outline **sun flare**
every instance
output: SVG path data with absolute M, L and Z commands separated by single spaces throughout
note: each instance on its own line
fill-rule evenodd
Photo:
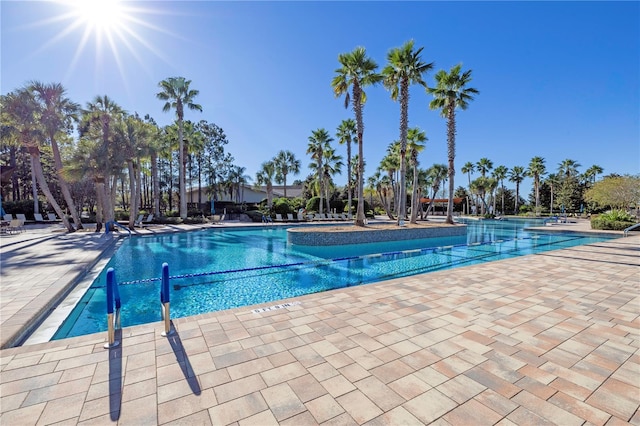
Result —
M 126 16 L 126 12 L 122 4 L 119 0 L 77 0 L 70 3 L 74 9 L 78 19 L 93 30 L 101 32 L 109 32 L 123 25 Z

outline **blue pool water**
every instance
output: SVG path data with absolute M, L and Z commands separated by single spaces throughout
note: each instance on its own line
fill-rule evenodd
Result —
M 508 220 L 504 221 L 468 221 L 467 236 L 332 247 L 308 247 L 288 245 L 285 228 L 257 228 L 211 229 L 193 232 L 129 238 L 125 240 L 52 339 L 58 339 L 92 333 L 106 330 L 106 301 L 105 278 L 107 268 L 114 268 L 122 300 L 121 318 L 123 327 L 161 320 L 159 295 L 161 266 L 165 261 L 169 264 L 171 299 L 171 317 L 175 318 L 290 298 L 306 294 L 508 258 L 602 241 L 608 238 L 571 234 L 530 233 L 523 228 L 542 224 L 539 220 Z

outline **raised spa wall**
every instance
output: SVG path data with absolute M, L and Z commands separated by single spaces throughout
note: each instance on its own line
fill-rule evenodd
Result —
M 353 231 L 349 230 L 342 230 L 333 232 L 316 228 L 289 228 L 287 234 L 288 243 L 296 245 L 321 246 L 342 245 L 372 243 L 441 237 L 447 237 L 462 236 L 466 235 L 467 229 L 466 225 L 458 224 L 420 228 L 410 227 L 399 227 L 395 229 L 370 229 L 360 230 L 354 227 Z

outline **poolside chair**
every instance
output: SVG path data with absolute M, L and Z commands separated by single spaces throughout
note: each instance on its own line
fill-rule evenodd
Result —
M 139 214 L 137 218 L 134 222 L 134 227 L 139 226 L 137 227 L 142 227 L 142 223 L 144 218 L 144 214 Z
M 14 219 L 12 214 L 5 214 L 3 217 L 4 221 L 10 222 L 10 221 Z
M 298 213 L 297 214 L 297 219 L 299 222 L 303 222 L 307 220 L 304 216 L 304 214 L 300 212 Z
M 154 218 L 154 214 L 149 214 L 147 217 L 147 219 L 142 221 L 140 226 L 143 227 L 151 225 Z
M 295 222 L 296 220 L 293 215 L 292 213 L 288 213 L 287 216 L 287 221 L 291 222 Z
M 275 213 L 277 214 L 274 216 L 276 216 L 275 221 L 278 222 L 284 222 L 284 220 L 282 216 L 282 214 Z
M 43 222 L 45 221 L 42 215 L 43 214 L 38 213 L 34 213 L 34 218 L 36 222 Z
M 16 214 L 16 218 L 22 221 L 24 225 L 27 221 L 25 214 Z
M 58 221 L 58 220 L 55 214 L 53 213 L 48 213 L 47 216 L 48 217 L 48 221 L 54 221 L 52 222 Z
M 22 220 L 18 219 L 14 219 L 12 220 L 11 220 L 8 228 L 8 232 L 11 233 L 16 232 L 20 232 L 24 231 L 24 226 L 23 228 L 24 223 Z

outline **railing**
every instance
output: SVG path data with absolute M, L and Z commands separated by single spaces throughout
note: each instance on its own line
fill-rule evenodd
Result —
M 106 289 L 108 332 L 108 342 L 104 346 L 105 349 L 110 349 L 118 346 L 120 342 L 115 340 L 115 329 L 121 329 L 120 315 L 121 301 L 119 291 L 118 284 L 115 278 L 115 272 L 113 268 L 109 268 L 107 271 L 106 280 L 107 282 Z M 115 302 L 115 318 L 114 315 L 114 300 Z
M 637 223 L 633 225 L 628 227 L 625 229 L 624 230 L 623 236 L 626 237 L 628 236 L 628 232 L 639 227 L 640 227 L 640 223 Z
M 109 233 L 110 229 L 110 225 L 114 225 L 126 230 L 127 231 L 129 235 L 128 235 L 130 238 L 131 234 L 131 230 L 115 221 L 109 221 L 105 223 L 105 235 Z
M 108 333 L 108 341 L 104 346 L 105 349 L 111 349 L 119 346 L 120 341 L 115 340 L 115 329 L 121 329 L 121 321 L 120 317 L 121 301 L 118 284 L 115 278 L 115 269 L 109 268 L 106 275 L 106 291 L 107 311 Z M 172 334 L 170 318 L 170 305 L 169 268 L 166 262 L 162 264 L 161 290 L 160 294 L 161 304 L 161 311 L 164 322 L 164 332 L 160 334 L 165 337 Z

